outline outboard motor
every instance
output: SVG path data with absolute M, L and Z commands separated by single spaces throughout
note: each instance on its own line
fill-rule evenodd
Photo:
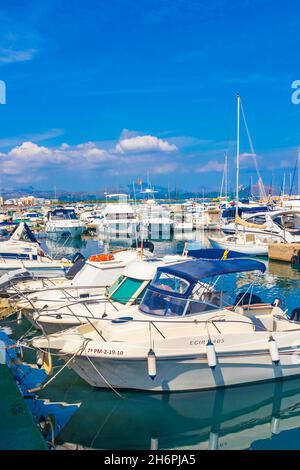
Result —
M 154 252 L 154 244 L 150 241 L 144 241 L 143 243 L 139 240 L 138 242 L 134 241 L 133 242 L 131 246 L 131 248 L 137 249 L 135 248 L 139 247 L 140 249 L 143 244 L 143 248 L 146 249 L 152 253 Z
M 254 294 L 241 292 L 241 293 L 238 294 L 235 300 L 234 305 L 238 305 L 236 304 L 243 305 L 250 305 L 262 303 L 262 299 L 257 295 Z

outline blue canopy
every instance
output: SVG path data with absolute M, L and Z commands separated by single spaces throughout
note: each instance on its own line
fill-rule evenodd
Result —
M 223 260 L 219 261 L 203 260 L 188 261 L 169 266 L 161 267 L 157 268 L 157 273 L 166 273 L 183 278 L 194 283 L 201 279 L 211 277 L 227 274 L 250 271 L 254 271 L 258 270 L 265 273 L 266 268 L 265 264 L 259 261 L 248 259 L 237 259 L 235 260 Z
M 199 249 L 196 249 L 188 250 L 188 256 L 190 256 L 198 259 L 215 260 L 222 260 L 223 257 L 225 252 L 227 252 L 226 259 L 246 258 L 250 256 L 249 255 L 233 251 L 221 249 L 207 248 L 203 248 Z

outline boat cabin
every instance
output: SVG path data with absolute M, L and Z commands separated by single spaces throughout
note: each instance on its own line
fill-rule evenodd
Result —
M 258 261 L 247 259 L 237 259 L 233 260 L 223 260 L 219 261 L 201 260 L 190 261 L 166 267 L 159 267 L 153 280 L 147 290 L 140 306 L 140 311 L 148 315 L 152 315 L 164 317 L 192 315 L 220 309 L 220 303 L 222 303 L 222 292 L 215 291 L 213 287 L 215 283 L 214 279 L 226 274 L 258 270 L 264 272 L 266 268 L 264 263 Z M 206 283 L 207 279 L 213 280 L 213 282 Z

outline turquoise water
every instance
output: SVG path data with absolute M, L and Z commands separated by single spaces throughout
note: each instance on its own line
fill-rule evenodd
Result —
M 39 408 L 30 401 L 30 406 L 34 411 L 36 420 L 42 423 L 43 433 L 47 440 L 51 440 L 55 448 L 139 449 L 300 449 L 300 379 L 272 382 L 262 384 L 209 391 L 168 394 L 152 394 L 144 392 L 121 391 L 121 397 L 109 390 L 94 389 L 84 382 L 71 370 L 65 369 L 62 374 L 43 391 L 38 393 L 39 398 L 49 399 L 51 402 L 62 403 L 51 410 L 51 420 L 45 426 L 45 415 L 41 418 Z M 227 276 L 224 288 L 230 295 L 235 295 L 239 289 L 244 290 L 254 279 L 255 291 L 264 301 L 272 301 L 275 297 L 280 298 L 289 311 L 300 305 L 300 272 L 283 263 L 267 262 L 266 274 L 256 276 L 252 274 Z M 79 251 L 86 255 L 103 252 L 123 246 L 130 246 L 130 240 L 116 240 L 112 243 L 94 239 L 89 239 L 58 246 L 44 241 L 50 251 L 69 256 Z M 156 254 L 182 252 L 185 240 L 154 241 Z M 25 321 L 19 326 L 12 324 L 15 336 L 19 336 L 28 326 Z M 205 237 L 201 235 L 196 239 L 191 240 L 193 247 L 207 245 Z

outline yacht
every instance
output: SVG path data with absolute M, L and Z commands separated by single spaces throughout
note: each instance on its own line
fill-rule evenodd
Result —
M 58 239 L 64 237 L 69 237 L 74 238 L 79 237 L 85 232 L 86 228 L 85 224 L 79 220 L 76 214 L 74 209 L 59 208 L 48 212 L 47 216 L 47 220 L 45 226 L 46 233 L 48 238 L 53 239 Z
M 94 219 L 93 224 L 96 225 L 98 233 L 108 235 L 115 235 L 115 234 L 134 237 L 136 235 L 138 222 L 134 210 L 128 201 L 128 196 L 125 194 L 110 194 L 105 197 L 111 200 L 117 198 L 117 202 L 113 203 L 113 202 L 107 204 L 103 210 L 102 214 L 102 218 Z
M 193 216 L 189 205 L 185 203 L 186 204 L 179 205 L 175 205 L 172 209 L 174 224 L 174 232 L 189 232 L 193 231 Z
M 37 276 L 50 277 L 64 274 L 67 268 L 71 266 L 71 262 L 69 260 L 65 259 L 56 260 L 47 255 L 42 249 L 29 228 L 23 221 L 12 232 L 8 240 L 0 242 L 0 275 L 21 269 L 24 269 Z

